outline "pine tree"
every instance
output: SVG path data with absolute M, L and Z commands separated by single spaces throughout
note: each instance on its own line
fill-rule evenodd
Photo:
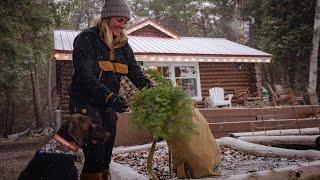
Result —
M 312 43 L 313 47 L 311 52 L 310 63 L 309 82 L 308 87 L 308 91 L 310 99 L 310 103 L 314 105 L 318 105 L 318 97 L 316 91 L 317 84 L 318 66 L 318 54 L 319 48 L 320 28 L 320 0 L 317 0 L 316 3 L 314 21 L 314 29 Z
M 179 87 L 174 87 L 171 81 L 167 80 L 159 73 L 150 69 L 149 71 L 150 76 L 157 82 L 157 86 L 149 89 L 142 89 L 134 99 L 131 105 L 132 113 L 131 121 L 134 128 L 139 129 L 143 128 L 153 136 L 153 142 L 147 160 L 147 170 L 152 178 L 150 179 L 158 179 L 152 169 L 152 161 L 157 139 L 162 138 L 168 140 L 176 138 L 179 138 L 188 140 L 195 131 L 195 124 L 191 121 L 193 104 L 189 96 Z
M 59 1 L 54 3 L 55 8 L 55 12 L 58 18 L 58 28 L 78 30 L 82 30 L 89 27 L 91 22 L 94 17 L 100 15 L 100 10 L 102 9 L 104 2 L 104 0 L 65 0 L 63 1 Z
M 232 28 L 232 24 L 234 13 L 235 4 L 234 1 L 226 0 L 222 0 L 198 1 L 186 0 L 182 1 L 166 0 L 136 0 L 131 2 L 134 11 L 134 15 L 138 17 L 146 17 L 159 22 L 167 27 L 176 31 L 179 35 L 186 36 L 218 37 L 223 37 L 231 39 L 234 39 L 234 33 Z
M 309 61 L 312 38 L 315 1 L 303 0 L 291 0 L 279 1 L 273 0 L 267 1 L 247 0 L 245 6 L 246 20 L 250 21 L 255 24 L 252 25 L 253 39 L 252 45 L 257 48 L 267 52 L 273 55 L 272 62 L 266 69 L 269 75 L 266 79 L 271 83 L 279 83 L 293 88 L 298 91 L 306 92 L 308 73 L 305 69 L 307 69 L 309 65 Z
M 27 119 L 34 119 L 29 117 L 30 105 L 33 105 L 35 119 L 35 127 L 38 128 L 42 126 L 44 118 L 41 117 L 44 110 L 43 106 L 45 103 L 41 101 L 41 94 L 40 90 L 45 86 L 46 78 L 44 70 L 48 60 L 52 53 L 52 21 L 48 1 L 27 1 L 23 0 L 15 1 L 6 0 L 0 2 L 0 22 L 3 26 L 0 30 L 0 39 L 1 43 L 0 58 L 3 69 L 1 76 L 1 88 L 5 94 L 4 99 L 0 99 L 1 102 L 6 102 L 1 109 L 4 113 L 5 120 L 2 125 L 2 134 L 5 135 L 12 133 L 14 124 L 18 126 L 24 123 L 28 124 L 33 122 L 23 122 Z M 23 113 L 22 121 L 15 120 Z
M 193 132 L 195 127 L 194 126 L 190 119 L 192 116 L 192 110 L 193 106 L 191 98 L 185 93 L 181 87 L 174 87 L 170 81 L 166 79 L 156 71 L 149 70 L 149 74 L 156 80 L 157 86 L 153 88 L 148 89 L 144 89 L 136 95 L 131 105 L 132 113 L 132 123 L 134 128 L 137 129 L 142 128 L 146 129 L 149 133 L 157 138 L 161 138 L 168 139 L 176 137 L 184 138 L 188 139 Z

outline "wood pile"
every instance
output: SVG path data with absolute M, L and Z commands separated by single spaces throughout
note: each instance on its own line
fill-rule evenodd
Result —
M 138 89 L 132 82 L 128 77 L 124 76 L 121 77 L 120 86 L 119 95 L 123 97 L 126 101 L 127 103 L 132 101 L 135 95 L 139 90 Z

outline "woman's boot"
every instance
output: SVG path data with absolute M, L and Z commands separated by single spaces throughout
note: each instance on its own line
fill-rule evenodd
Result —
M 111 180 L 111 176 L 110 171 L 109 169 L 106 169 L 102 171 L 102 176 L 103 180 Z

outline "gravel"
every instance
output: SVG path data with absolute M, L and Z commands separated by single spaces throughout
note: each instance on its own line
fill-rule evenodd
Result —
M 246 173 L 259 171 L 296 165 L 302 163 L 309 161 L 306 159 L 299 159 L 277 158 L 263 157 L 259 157 L 252 155 L 247 154 L 244 152 L 224 147 L 221 147 L 222 157 L 221 168 L 223 176 L 229 175 L 242 174 Z M 114 154 L 113 156 L 113 160 L 118 163 L 128 166 L 143 175 L 150 177 L 147 172 L 146 167 L 147 158 L 149 151 L 144 150 L 134 152 Z M 169 179 L 170 175 L 168 163 L 168 147 L 161 147 L 156 149 L 153 159 L 154 169 L 159 179 Z M 176 176 L 173 172 L 171 178 L 175 178 Z

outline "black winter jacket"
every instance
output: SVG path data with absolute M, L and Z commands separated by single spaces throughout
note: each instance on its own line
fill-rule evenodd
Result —
M 69 95 L 71 99 L 83 104 L 89 104 L 95 106 L 106 106 L 106 98 L 111 92 L 118 94 L 120 86 L 120 76 L 125 75 L 139 88 L 148 87 L 150 82 L 144 75 L 140 67 L 137 63 L 134 57 L 133 50 L 127 42 L 122 48 L 115 49 L 115 60 L 111 61 L 109 57 L 109 49 L 102 40 L 99 35 L 99 27 L 92 27 L 82 32 L 76 37 L 74 42 L 73 59 L 74 72 L 73 74 L 72 81 L 69 87 Z

